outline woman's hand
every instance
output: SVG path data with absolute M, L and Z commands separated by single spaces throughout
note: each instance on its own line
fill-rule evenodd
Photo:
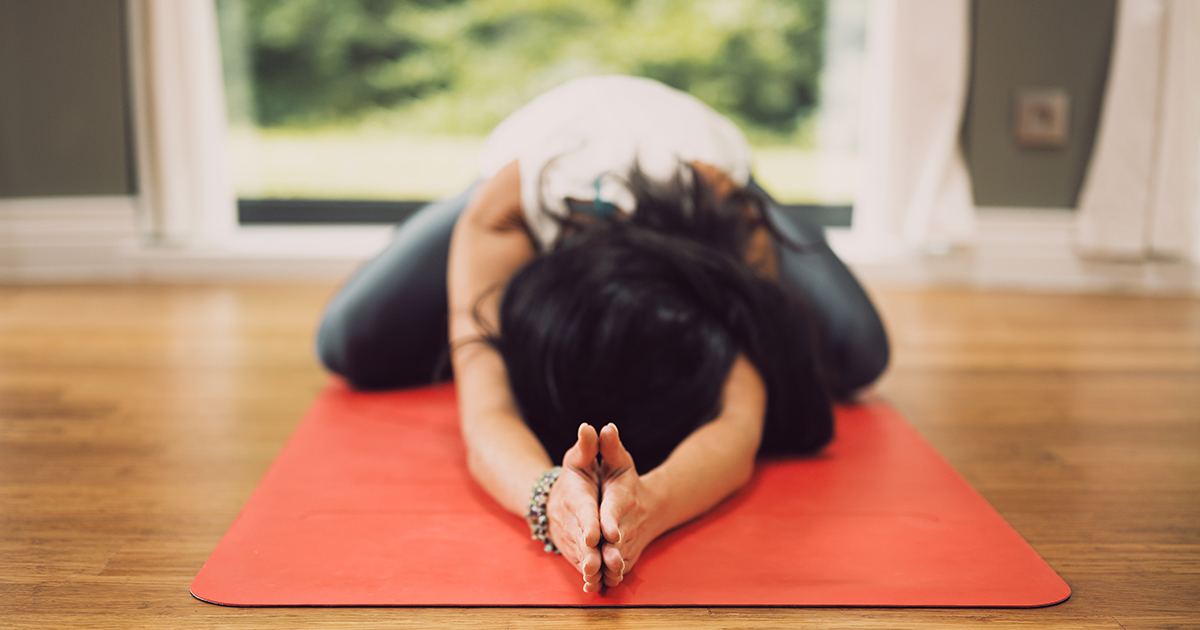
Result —
M 610 423 L 598 433 L 587 423 L 580 426 L 576 443 L 564 456 L 562 473 L 550 492 L 547 509 L 550 519 L 550 537 L 563 555 L 583 575 L 585 592 L 599 592 L 602 580 L 606 586 L 616 586 L 637 561 L 647 545 L 662 532 L 655 526 L 652 493 L 646 488 L 637 472 L 632 458 L 621 442 L 616 426 Z
M 579 570 L 584 577 L 584 592 L 597 592 L 601 589 L 602 563 L 600 546 L 601 532 L 599 515 L 600 471 L 597 460 L 599 452 L 599 439 L 594 428 L 585 423 L 579 427 L 576 444 L 564 455 L 561 475 L 553 486 L 547 501 L 547 513 L 550 521 L 549 536 L 564 558 Z
M 567 558 L 584 574 L 586 592 L 597 592 L 602 584 L 616 587 L 639 560 L 646 547 L 665 532 L 704 513 L 747 483 L 753 475 L 755 458 L 761 438 L 767 391 L 753 364 L 739 354 L 723 387 L 723 409 L 716 419 L 701 426 L 680 443 L 664 463 L 645 475 L 638 474 L 632 457 L 622 444 L 616 425 L 609 423 L 598 434 L 588 424 L 580 427 L 576 445 L 564 456 L 563 472 L 550 494 L 551 538 Z
M 611 423 L 603 427 L 599 435 L 601 497 L 600 512 L 600 524 L 604 540 L 600 546 L 604 565 L 603 578 L 607 586 L 617 586 L 632 568 L 644 550 L 662 531 L 656 526 L 658 513 L 654 506 L 653 494 L 638 475 L 632 458 L 621 442 L 616 426 Z

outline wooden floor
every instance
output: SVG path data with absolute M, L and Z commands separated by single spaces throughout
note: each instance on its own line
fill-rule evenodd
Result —
M 895 359 L 879 388 L 1074 588 L 1074 596 L 1063 605 L 1038 610 L 832 609 L 236 609 L 206 605 L 189 596 L 188 585 L 326 378 L 310 352 L 314 324 L 331 286 L 118 286 L 114 287 L 0 287 L 0 627 L 96 628 L 289 627 L 698 627 L 702 628 L 879 627 L 932 628 L 977 626 L 984 622 L 1021 627 L 1110 628 L 1200 627 L 1200 387 L 1200 299 L 1033 295 L 955 291 L 875 291 L 895 341 Z

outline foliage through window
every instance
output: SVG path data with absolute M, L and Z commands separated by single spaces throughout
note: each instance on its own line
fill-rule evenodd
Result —
M 453 192 L 475 178 L 475 155 L 488 131 L 518 107 L 544 91 L 578 76 L 615 73 L 648 76 L 693 94 L 738 123 L 756 147 L 758 178 L 779 196 L 790 201 L 848 202 L 853 176 L 853 155 L 833 156 L 844 163 L 831 191 L 828 165 L 816 168 L 817 112 L 822 92 L 829 5 L 838 0 L 429 0 L 218 0 L 231 124 L 231 152 L 239 194 L 244 197 L 305 197 L 375 199 L 422 199 Z

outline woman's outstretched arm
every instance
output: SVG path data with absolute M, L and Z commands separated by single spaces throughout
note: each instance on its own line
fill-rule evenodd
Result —
M 483 183 L 456 223 L 451 240 L 447 276 L 449 335 L 464 438 L 471 472 L 486 490 L 507 510 L 523 515 L 530 489 L 540 474 L 551 467 L 550 459 L 536 438 L 525 426 L 511 397 L 503 364 L 497 352 L 478 339 L 498 328 L 498 304 L 504 287 L 513 274 L 534 256 L 533 245 L 517 224 L 512 226 L 511 217 L 519 211 L 519 182 L 514 163 Z
M 676 448 L 664 463 L 648 473 L 639 476 L 632 459 L 621 443 L 616 427 L 610 423 L 600 431 L 602 499 L 600 517 L 603 536 L 602 551 L 605 584 L 615 587 L 639 559 L 646 546 L 666 532 L 706 512 L 747 483 L 752 476 L 762 434 L 766 402 L 766 391 L 758 372 L 744 356 L 738 356 L 723 386 L 723 409 L 716 419 L 698 428 Z
M 498 302 L 510 277 L 535 255 L 534 246 L 525 229 L 521 215 L 518 166 L 514 161 L 482 185 L 456 224 L 451 243 L 447 276 L 450 339 L 462 428 L 471 474 L 504 509 L 525 517 L 534 483 L 553 465 L 544 448 L 523 421 L 512 397 L 503 360 L 493 348 L 477 340 L 487 332 L 498 330 Z M 582 463 L 595 460 L 599 442 L 595 432 L 580 432 L 580 443 L 564 461 L 564 471 L 550 496 L 551 531 L 564 557 L 581 571 L 585 590 L 598 591 L 601 577 L 598 476 L 593 468 Z

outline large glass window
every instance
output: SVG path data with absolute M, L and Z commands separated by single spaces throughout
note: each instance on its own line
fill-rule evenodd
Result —
M 648 76 L 691 93 L 735 121 L 755 145 L 755 175 L 781 202 L 847 209 L 852 201 L 864 0 L 338 0 L 218 0 L 230 122 L 230 156 L 244 221 L 273 220 L 265 215 L 250 216 L 256 200 L 311 200 L 292 217 L 303 222 L 305 211 L 363 221 L 362 208 L 384 207 L 371 201 L 400 202 L 395 209 L 458 191 L 477 176 L 476 155 L 487 133 L 506 116 L 538 94 L 578 76 L 615 73 Z

